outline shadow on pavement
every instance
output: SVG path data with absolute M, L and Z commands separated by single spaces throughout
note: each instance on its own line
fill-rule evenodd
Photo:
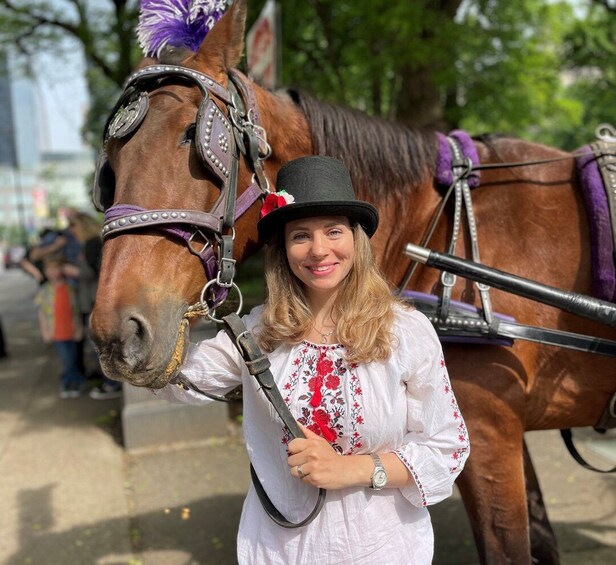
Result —
M 126 538 L 126 521 L 122 519 L 113 519 L 70 529 L 60 533 L 48 533 L 49 528 L 53 527 L 53 513 L 50 501 L 51 494 L 48 489 L 20 491 L 20 550 L 7 558 L 6 565 L 22 565 L 26 563 L 51 565 L 92 564 L 112 564 L 135 565 L 152 563 L 168 565 L 178 563 L 235 564 L 235 534 L 244 496 L 218 496 L 198 501 L 190 505 L 188 514 L 185 507 L 171 507 L 136 516 L 131 520 L 130 535 L 134 553 L 112 550 L 119 545 L 114 541 Z
M 61 533 L 45 533 L 54 523 L 49 501 L 50 495 L 48 488 L 37 491 L 23 491 L 19 497 L 23 507 L 20 516 L 21 550 L 6 561 L 6 565 L 21 565 L 25 563 L 66 564 L 97 563 L 105 565 L 180 565 L 184 564 L 235 565 L 235 537 L 244 495 L 224 495 L 198 500 L 188 505 L 171 506 L 135 515 L 130 521 L 130 534 L 134 553 L 115 553 L 109 549 L 115 545 L 112 540 L 124 537 L 125 520 L 110 520 L 71 529 Z M 478 562 L 460 501 L 452 500 L 438 505 L 432 512 L 437 542 L 434 565 L 470 565 Z M 614 548 L 601 543 L 583 532 L 597 528 L 597 524 L 582 521 L 574 523 L 554 523 L 561 540 L 568 540 L 563 544 L 581 555 L 588 550 L 601 551 L 607 557 Z

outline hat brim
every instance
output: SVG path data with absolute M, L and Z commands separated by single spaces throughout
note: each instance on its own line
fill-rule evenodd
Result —
M 308 217 L 331 216 L 344 216 L 356 221 L 360 224 L 368 236 L 372 237 L 378 227 L 379 219 L 378 211 L 370 203 L 359 201 L 331 201 L 326 203 L 293 203 L 273 210 L 260 220 L 258 224 L 259 239 L 263 242 L 267 242 L 271 236 L 284 226 L 287 222 Z

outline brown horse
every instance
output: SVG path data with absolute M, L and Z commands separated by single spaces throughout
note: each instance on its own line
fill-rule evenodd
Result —
M 523 456 L 524 431 L 595 425 L 616 388 L 613 360 L 606 357 L 518 341 L 512 346 L 446 344 L 445 352 L 459 404 L 467 422 L 474 451 L 458 483 L 471 522 L 482 562 L 526 564 L 532 560 Z M 287 92 L 272 93 L 253 86 L 254 98 L 272 152 L 263 164 L 271 189 L 280 165 L 300 155 L 319 153 L 341 158 L 351 169 L 359 198 L 374 202 L 381 214 L 381 227 L 373 239 L 374 251 L 393 286 L 400 283 L 409 264 L 402 254 L 407 242 L 420 242 L 442 197 L 433 184 L 438 139 L 434 133 L 422 133 Z M 206 278 L 200 261 L 179 238 L 146 225 L 143 229 L 124 232 L 106 239 L 96 305 L 90 323 L 106 375 L 139 386 L 163 386 L 170 376 L 164 374 L 177 350 L 178 332 L 189 305 L 199 301 Z M 483 263 L 560 288 L 590 294 L 592 281 L 588 224 L 572 159 L 544 165 L 482 171 L 481 186 L 472 192 Z M 107 151 L 114 178 L 113 204 L 132 205 L 148 210 L 211 210 L 220 195 L 221 180 L 205 165 L 193 139 L 197 111 L 204 97 L 198 84 L 169 78 L 149 85 L 149 107 L 133 131 L 123 137 L 109 139 Z M 224 88 L 229 85 L 229 71 L 239 62 L 243 49 L 245 1 L 237 0 L 202 43 L 198 53 L 175 53 L 173 61 L 144 60 L 142 68 L 167 62 L 207 75 Z M 519 322 L 614 339 L 614 330 L 509 294 L 491 291 L 495 311 L 514 315 Z M 568 156 L 563 151 L 514 139 L 488 138 L 474 142 L 482 163 L 525 161 Z M 237 220 L 234 255 L 240 262 L 259 248 L 256 227 L 260 207 L 257 201 Z M 439 271 L 420 267 L 408 287 L 429 293 L 439 286 Z M 430 247 L 445 250 L 453 218 L 449 208 L 437 226 Z M 241 156 L 237 184 L 240 194 L 251 182 L 253 171 Z M 479 303 L 462 280 L 454 286 L 453 299 Z M 470 243 L 464 234 L 455 250 L 459 256 L 469 256 Z M 209 94 L 223 114 L 228 115 L 228 103 L 215 93 Z

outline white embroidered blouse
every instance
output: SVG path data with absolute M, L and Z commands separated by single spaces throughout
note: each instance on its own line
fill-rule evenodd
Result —
M 394 325 L 396 341 L 389 361 L 351 366 L 344 361 L 344 346 L 307 343 L 281 346 L 269 355 L 272 372 L 284 399 L 297 420 L 328 440 L 338 453 L 345 455 L 394 451 L 415 480 L 403 488 L 388 488 L 378 491 L 362 487 L 328 491 L 322 511 L 312 523 L 299 529 L 285 529 L 276 524 L 265 514 L 252 484 L 245 500 L 238 533 L 238 561 L 242 564 L 338 564 L 369 565 L 380 563 L 407 565 L 432 563 L 433 533 L 427 506 L 448 497 L 469 453 L 468 434 L 451 387 L 438 338 L 430 322 L 419 311 L 397 308 Z M 289 438 L 280 420 L 246 369 L 238 352 L 225 333 L 221 331 L 216 337 L 191 346 L 182 372 L 203 391 L 220 395 L 243 383 L 243 429 L 248 455 L 262 484 L 275 506 L 291 521 L 301 521 L 314 507 L 318 490 L 290 475 L 286 446 Z M 171 401 L 198 404 L 210 401 L 196 393 L 169 385 L 156 393 Z M 257 331 L 262 307 L 258 307 L 244 318 L 247 328 Z

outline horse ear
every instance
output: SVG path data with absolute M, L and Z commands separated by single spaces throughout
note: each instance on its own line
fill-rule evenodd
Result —
M 210 69 L 225 75 L 227 70 L 237 66 L 243 54 L 244 48 L 244 38 L 247 8 L 246 7 L 246 0 L 234 0 L 233 4 L 205 37 L 197 53 L 195 60 Z

